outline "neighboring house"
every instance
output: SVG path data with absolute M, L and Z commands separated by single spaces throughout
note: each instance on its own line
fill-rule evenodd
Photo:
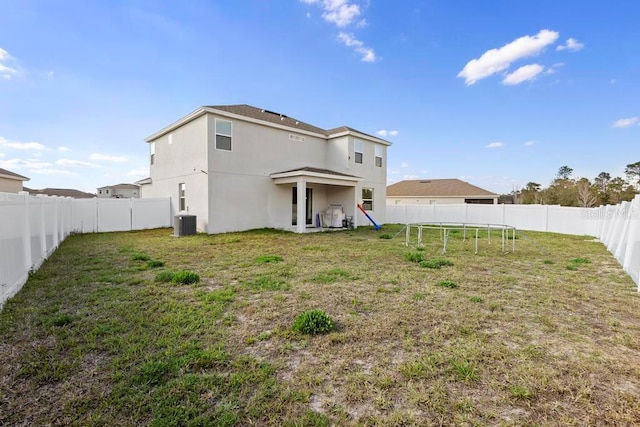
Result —
M 356 208 L 361 203 L 374 220 L 384 223 L 386 190 L 386 152 L 389 142 L 347 127 L 326 130 L 278 113 L 246 105 L 226 105 L 222 106 L 204 106 L 146 138 L 150 151 L 150 178 L 140 181 L 144 197 L 171 197 L 173 213 L 189 213 L 197 216 L 197 229 L 209 233 L 217 233 L 267 227 L 292 230 L 301 233 L 317 225 L 330 205 L 341 205 L 345 215 L 353 218 L 354 225 L 367 225 L 369 220 Z
M 84 192 L 74 189 L 47 188 L 41 189 L 31 189 L 24 186 L 24 191 L 28 192 L 31 195 L 42 195 L 63 197 L 80 198 L 95 198 L 96 194 Z
M 97 198 L 140 198 L 140 193 L 139 186 L 134 184 L 117 184 L 117 185 L 101 187 L 97 189 Z
M 29 181 L 29 178 L 23 176 L 7 170 L 0 168 L 0 192 L 17 193 L 23 191 L 23 181 Z
M 460 204 L 464 203 L 483 204 L 497 204 L 499 195 L 483 189 L 458 179 L 424 179 L 422 180 L 405 180 L 388 186 L 386 204 L 391 205 L 428 204 Z

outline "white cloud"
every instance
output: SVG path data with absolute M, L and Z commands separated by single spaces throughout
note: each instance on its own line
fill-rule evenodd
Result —
M 402 162 L 400 166 L 402 168 L 408 168 L 409 166 L 410 165 L 406 162 Z
M 0 153 L 0 158 L 3 157 L 5 157 L 5 153 Z
M 517 85 L 521 83 L 529 80 L 533 80 L 539 74 L 544 70 L 544 66 L 537 64 L 530 64 L 521 67 L 509 74 L 503 79 L 502 83 L 506 85 Z
M 357 52 L 362 55 L 361 61 L 366 62 L 376 62 L 376 56 L 374 50 L 370 48 L 364 46 L 364 43 L 362 41 L 358 40 L 351 34 L 340 32 L 337 39 L 347 46 L 353 48 Z
M 376 134 L 384 137 L 389 136 L 395 136 L 399 134 L 400 133 L 396 130 L 392 130 L 388 131 L 383 129 L 376 132 Z
M 411 180 L 421 178 L 417 175 L 411 174 L 406 174 L 408 175 L 404 175 L 403 178 L 405 180 Z
M 536 144 L 536 142 L 534 141 L 527 141 L 522 145 L 527 146 L 532 146 Z
M 63 152 L 67 152 L 71 151 L 71 149 L 65 146 L 61 146 L 56 150 Z
M 99 167 L 98 165 L 91 163 L 77 160 L 65 159 L 60 159 L 55 162 L 56 165 L 66 167 L 86 167 L 90 168 Z
M 458 76 L 465 79 L 466 85 L 471 85 L 482 79 L 505 70 L 514 62 L 521 59 L 539 54 L 543 49 L 557 40 L 560 33 L 544 29 L 534 36 L 523 36 L 499 48 L 495 48 L 487 51 L 478 58 L 468 62 Z
M 56 169 L 38 169 L 30 171 L 33 173 L 47 175 L 58 175 L 75 176 L 79 176 L 79 174 L 77 173 L 66 170 Z
M 0 73 L 4 79 L 10 79 L 13 75 L 17 74 L 17 69 L 13 68 L 6 64 L 10 63 L 13 59 L 6 50 L 0 48 Z
M 115 156 L 107 155 L 99 153 L 93 153 L 88 157 L 92 160 L 104 161 L 119 162 L 125 162 L 129 159 L 123 156 Z
M 47 148 L 43 145 L 36 142 L 26 142 L 10 141 L 0 136 L 0 146 L 13 149 L 20 150 L 43 150 Z
M 570 52 L 575 52 L 580 50 L 584 48 L 584 45 L 573 38 L 569 38 L 568 40 L 567 38 L 566 44 L 557 46 L 556 50 L 560 51 L 565 50 L 572 51 Z
M 319 5 L 323 10 L 322 18 L 326 21 L 332 23 L 341 28 L 349 25 L 361 15 L 360 6 L 354 3 L 350 3 L 346 0 L 301 0 L 303 3 Z
M 485 148 L 497 148 L 502 147 L 505 145 L 501 142 L 493 142 L 486 145 Z
M 640 117 L 635 117 L 625 118 L 617 120 L 613 125 L 613 128 L 627 128 L 632 126 L 638 124 L 640 125 Z
M 48 162 L 44 162 L 36 159 L 10 159 L 0 161 L 0 167 L 7 169 L 15 169 L 19 170 L 26 169 L 32 171 L 40 169 L 51 168 L 52 164 Z

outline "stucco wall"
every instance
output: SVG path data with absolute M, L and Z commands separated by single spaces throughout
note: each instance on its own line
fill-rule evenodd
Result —
M 17 180 L 4 178 L 0 178 L 0 192 L 17 193 L 23 190 L 23 183 L 21 180 Z
M 207 156 L 207 118 L 202 116 L 153 141 L 155 146 L 154 164 L 150 165 L 152 184 L 144 186 L 144 197 L 171 197 L 172 215 L 179 213 L 179 183 L 185 183 L 186 189 L 185 194 L 186 210 L 190 214 L 197 215 L 197 229 L 204 232 L 208 232 L 208 208 L 207 197 L 208 193 Z

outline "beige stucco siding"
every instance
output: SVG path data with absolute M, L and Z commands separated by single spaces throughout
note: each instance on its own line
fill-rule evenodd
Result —
M 17 193 L 23 190 L 23 182 L 20 180 L 10 179 L 4 178 L 0 178 L 0 192 Z
M 179 213 L 179 183 L 185 183 L 185 196 L 186 210 L 190 214 L 197 215 L 197 230 L 207 232 L 208 226 L 208 207 L 207 198 L 208 194 L 207 155 L 207 122 L 206 117 L 202 116 L 153 141 L 155 148 L 154 163 L 149 167 L 153 181 L 151 185 L 146 185 L 144 189 L 144 197 L 171 197 L 172 215 Z

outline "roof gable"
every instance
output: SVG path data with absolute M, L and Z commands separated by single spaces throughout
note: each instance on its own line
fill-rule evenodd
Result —
M 10 171 L 2 168 L 0 168 L 0 177 L 4 178 L 17 180 L 24 181 L 29 181 L 30 179 L 26 177 Z
M 436 179 L 426 180 L 407 180 L 398 182 L 387 187 L 387 197 L 432 197 L 493 196 L 499 196 L 496 194 L 458 179 Z

